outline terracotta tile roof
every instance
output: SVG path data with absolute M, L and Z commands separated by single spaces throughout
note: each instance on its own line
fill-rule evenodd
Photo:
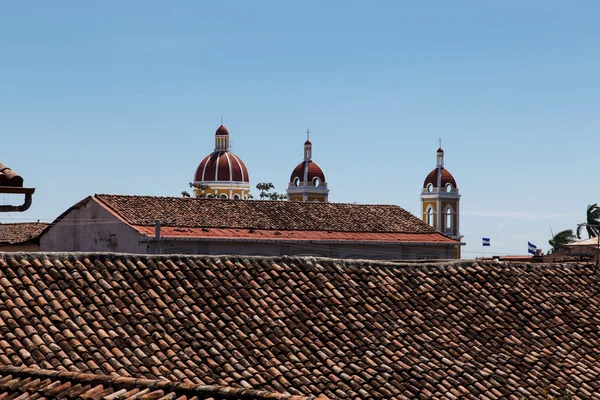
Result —
M 240 200 L 223 200 L 170 197 L 108 195 L 102 194 L 93 196 L 130 225 L 153 226 L 156 218 L 160 218 L 163 226 L 198 228 L 226 228 L 243 229 L 319 231 L 388 233 L 437 233 L 435 229 L 402 208 L 394 205 L 375 205 L 278 201 Z
M 418 234 L 396 233 L 344 232 L 320 231 L 298 231 L 218 228 L 193 228 L 163 227 L 160 236 L 172 238 L 182 237 L 209 240 L 228 240 L 269 241 L 312 242 L 342 242 L 347 243 L 358 242 L 363 243 L 367 242 L 378 243 L 420 243 L 424 244 L 433 243 L 456 244 L 455 240 L 438 233 L 424 233 Z M 155 227 L 132 225 L 139 233 L 151 236 L 155 235 Z
M 511 264 L 464 262 L 417 265 L 291 257 L 278 258 L 116 255 L 112 254 L 0 253 L 0 364 L 67 371 L 244 388 L 297 395 L 323 395 L 331 398 L 392 399 L 434 398 L 441 399 L 472 399 L 537 398 L 542 388 L 569 389 L 579 399 L 597 398 L 600 391 L 600 298 L 594 266 Z
M 0 245 L 11 244 L 20 244 L 32 242 L 36 242 L 42 232 L 49 224 L 36 222 L 26 223 L 0 223 Z
M 7 167 L 4 164 L 0 163 L 0 186 L 23 187 L 23 178 Z
M 187 400 L 197 399 L 216 400 L 220 399 L 243 400 L 262 399 L 285 400 L 307 400 L 313 397 L 295 396 L 269 392 L 227 387 L 199 385 L 161 380 L 152 380 L 127 377 L 89 374 L 78 372 L 46 370 L 22 367 L 4 366 L 0 365 L 0 396 L 4 399 L 8 397 L 12 399 L 17 397 L 21 400 L 38 399 L 90 399 L 147 400 L 170 399 Z

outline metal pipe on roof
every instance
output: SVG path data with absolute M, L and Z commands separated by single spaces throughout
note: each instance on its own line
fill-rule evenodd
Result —
M 161 254 L 161 239 L 160 235 L 161 233 L 161 229 L 160 220 L 159 219 L 155 219 L 155 240 L 156 250 L 156 254 Z
M 23 204 L 18 206 L 10 205 L 0 205 L 0 212 L 23 212 L 30 208 L 30 207 L 32 203 L 32 192 L 30 193 L 25 193 L 25 199 Z

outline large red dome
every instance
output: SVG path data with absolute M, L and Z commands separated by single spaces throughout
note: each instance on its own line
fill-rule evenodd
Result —
M 457 187 L 456 181 L 452 175 L 449 171 L 442 167 L 440 168 L 436 168 L 429 173 L 424 181 L 423 188 L 426 188 L 431 183 L 433 187 L 437 187 L 438 181 L 438 173 L 441 173 L 441 188 L 445 187 L 449 182 L 453 187 Z
M 319 178 L 322 183 L 326 182 L 324 173 L 320 167 L 316 163 L 311 160 L 307 160 L 300 163 L 293 171 L 290 178 L 290 182 L 293 182 L 295 178 L 299 178 L 302 183 L 304 180 L 304 174 L 306 169 L 308 170 L 307 177 L 307 182 L 312 182 L 314 178 Z
M 228 151 L 215 151 L 204 158 L 199 165 L 196 172 L 195 177 L 195 182 L 242 182 L 249 183 L 249 178 L 247 168 L 240 158 Z

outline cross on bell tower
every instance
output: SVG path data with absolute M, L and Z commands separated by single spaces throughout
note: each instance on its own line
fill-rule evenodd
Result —
M 308 129 L 306 130 L 307 138 L 307 139 L 304 145 L 304 161 L 308 161 L 312 159 L 312 144 L 310 141 L 310 130 Z

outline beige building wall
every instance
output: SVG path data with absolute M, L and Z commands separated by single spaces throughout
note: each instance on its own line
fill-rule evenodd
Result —
M 81 206 L 72 210 L 43 234 L 40 238 L 40 251 L 78 251 L 135 253 L 140 254 L 145 253 L 146 244 L 140 242 L 140 237 L 139 233 L 118 219 L 110 212 L 93 200 L 89 200 Z
M 39 244 L 33 243 L 26 243 L 22 244 L 18 244 L 10 245 L 8 244 L 4 245 L 0 245 L 0 252 L 36 252 L 40 251 L 40 247 Z
M 289 255 L 306 256 L 318 256 L 338 258 L 359 259 L 396 260 L 411 259 L 454 259 L 456 255 L 455 246 L 447 245 L 405 245 L 383 244 L 354 244 L 332 243 L 283 243 L 230 241 L 188 240 L 171 240 L 165 237 L 161 245 L 161 254 L 195 254 L 218 255 L 236 255 L 279 256 Z M 156 243 L 152 240 L 146 249 L 149 255 L 156 253 Z

